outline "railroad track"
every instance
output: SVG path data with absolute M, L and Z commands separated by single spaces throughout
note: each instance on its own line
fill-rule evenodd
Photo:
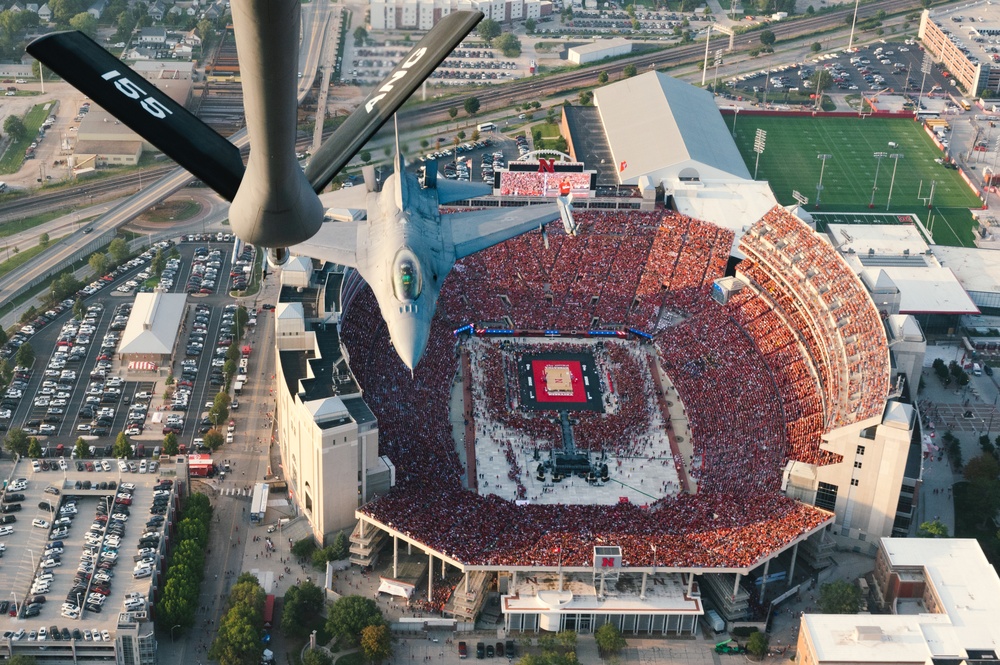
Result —
M 613 76 L 621 73 L 626 66 L 633 65 L 639 70 L 672 66 L 700 60 L 704 56 L 705 43 L 696 43 L 541 78 L 524 78 L 504 85 L 475 91 L 474 95 L 479 99 L 482 111 L 511 106 L 518 100 L 542 98 L 563 91 L 596 84 L 596 77 L 602 70 Z M 83 196 L 137 191 L 143 178 L 152 183 L 178 169 L 175 165 L 146 170 L 142 173 L 116 176 L 55 192 L 19 199 L 0 206 L 0 223 L 66 207 L 80 201 Z M 845 18 L 852 15 L 854 8 L 848 7 L 817 16 L 770 25 L 778 40 L 796 38 L 845 25 Z M 468 93 L 422 103 L 412 103 L 399 113 L 399 122 L 403 129 L 411 130 L 418 126 L 447 118 L 448 109 L 457 105 Z M 858 12 L 859 21 L 868 18 L 881 10 L 891 14 L 920 9 L 920 0 L 882 0 L 877 3 L 861 6 Z M 734 52 L 744 51 L 758 43 L 757 31 L 736 36 Z M 720 36 L 710 40 L 709 49 L 728 48 L 729 36 Z M 297 150 L 305 150 L 309 143 L 308 139 L 297 142 Z

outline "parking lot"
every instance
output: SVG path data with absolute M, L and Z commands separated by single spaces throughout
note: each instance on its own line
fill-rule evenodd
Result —
M 116 460 L 91 460 L 98 470 L 91 473 L 77 473 L 70 467 L 55 474 L 31 470 L 31 462 L 23 460 L 15 465 L 3 497 L 0 521 L 14 519 L 4 526 L 11 530 L 1 537 L 3 564 L 0 568 L 0 624 L 11 641 L 74 641 L 96 643 L 111 641 L 122 612 L 131 612 L 130 620 L 145 621 L 159 563 L 167 541 L 164 535 L 173 517 L 174 496 L 172 479 L 159 479 L 157 473 L 133 473 Z M 147 471 L 147 461 L 141 461 L 142 471 Z
M 72 299 L 42 315 L 20 332 L 5 351 L 13 354 L 17 344 L 29 340 L 37 358 L 31 368 L 18 368 L 10 388 L 0 403 L 0 429 L 22 427 L 27 434 L 38 437 L 46 457 L 70 457 L 77 437 L 85 439 L 92 455 L 110 456 L 115 437 L 124 430 L 133 440 L 137 456 L 150 456 L 166 432 L 164 416 L 154 404 L 162 396 L 165 376 L 126 371 L 116 357 L 136 289 L 151 289 L 150 252 L 109 273 L 85 294 L 86 315 L 79 321 L 73 320 Z M 244 287 L 246 278 L 241 269 L 232 270 L 232 243 L 194 240 L 173 247 L 163 246 L 164 252 L 176 250 L 178 257 L 166 261 L 162 285 L 169 291 L 190 293 L 172 374 L 179 379 L 168 407 L 184 419 L 182 423 L 173 422 L 171 428 L 188 446 L 205 427 L 198 416 L 221 386 L 225 348 L 232 343 L 235 305 L 227 290 L 239 281 Z M 244 255 L 252 262 L 254 252 L 250 250 Z M 51 467 L 58 470 L 57 461 L 51 460 Z
M 884 91 L 919 93 L 923 76 L 921 69 L 924 53 L 920 45 L 908 40 L 904 42 L 879 43 L 858 47 L 855 53 L 828 54 L 803 62 L 783 64 L 736 77 L 729 82 L 737 92 L 760 93 L 767 89 L 769 100 L 778 102 L 784 92 L 809 93 L 814 83 L 814 73 L 820 69 L 828 69 L 834 77 L 832 85 L 826 89 L 827 93 L 857 94 Z M 932 67 L 924 83 L 924 94 L 962 94 L 950 83 L 951 79 L 939 67 Z
M 432 158 L 436 158 L 440 177 L 475 182 L 485 182 L 492 185 L 494 173 L 522 155 L 529 151 L 530 139 L 523 130 L 513 132 L 508 136 L 500 133 L 484 132 L 478 142 L 467 141 L 457 146 L 449 145 L 443 140 L 441 150 L 421 156 L 418 162 L 425 162 Z M 513 137 L 520 136 L 520 141 Z

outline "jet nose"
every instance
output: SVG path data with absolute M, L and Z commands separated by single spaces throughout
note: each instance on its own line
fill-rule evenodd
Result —
M 394 347 L 406 367 L 413 371 L 420 360 L 426 348 L 429 337 L 429 326 L 417 317 L 411 314 L 403 314 L 397 320 L 393 332 L 392 339 Z

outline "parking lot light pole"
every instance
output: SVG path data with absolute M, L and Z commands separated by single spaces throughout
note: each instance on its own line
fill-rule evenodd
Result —
M 876 158 L 877 162 L 876 172 L 875 173 L 871 198 L 869 208 L 874 208 L 874 200 L 877 189 L 877 182 L 881 160 L 889 155 L 885 152 L 875 152 L 873 156 Z
M 856 0 L 852 22 L 851 32 L 847 49 L 849 52 L 853 47 L 853 41 L 856 24 L 857 16 L 860 0 Z
M 175 634 L 174 632 L 176 628 L 181 627 L 181 624 L 176 624 L 178 625 L 174 625 L 171 629 L 171 637 L 172 643 L 175 643 Z
M 891 199 L 893 186 L 899 159 L 905 156 L 901 153 L 894 153 L 888 156 L 894 160 L 894 164 L 891 182 L 888 197 L 886 210 L 888 211 L 890 207 L 891 203 Z

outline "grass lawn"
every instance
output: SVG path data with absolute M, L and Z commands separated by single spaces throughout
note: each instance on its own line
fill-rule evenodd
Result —
M 16 254 L 11 253 L 10 259 L 0 262 L 0 276 L 5 275 L 29 261 L 46 249 L 57 242 L 62 238 L 53 238 L 45 248 L 39 245 L 20 251 Z M 6 257 L 6 250 L 2 256 Z
M 0 225 L 0 237 L 7 237 L 42 224 L 67 214 L 69 209 L 50 211 L 33 216 L 21 219 L 15 219 Z
M 24 161 L 24 152 L 37 137 L 39 128 L 48 116 L 47 104 L 40 104 L 35 106 L 23 117 L 23 123 L 25 127 L 25 136 L 19 141 L 13 142 L 9 145 L 7 150 L 0 159 L 0 173 L 9 174 L 17 172 Z
M 756 157 L 752 147 L 757 128 L 767 131 L 765 152 L 760 156 L 758 179 L 768 181 L 781 204 L 794 204 L 793 189 L 808 197 L 811 208 L 815 203 L 822 162 L 816 155 L 830 154 L 823 174 L 822 211 L 868 211 L 878 161 L 873 155 L 877 152 L 901 154 L 892 189 L 892 213 L 919 215 L 926 224 L 933 211 L 932 231 L 935 243 L 957 246 L 974 246 L 973 229 L 975 224 L 969 209 L 982 207 L 982 202 L 956 171 L 945 168 L 933 160 L 943 156 L 920 126 L 913 121 L 866 118 L 797 118 L 742 115 L 737 119 L 736 142 L 752 174 Z M 885 157 L 879 168 L 874 211 L 885 211 L 895 160 Z M 935 186 L 932 212 L 925 205 L 933 181 Z M 727 124 L 731 125 L 733 118 L 727 116 Z M 889 148 L 890 141 L 899 147 Z

